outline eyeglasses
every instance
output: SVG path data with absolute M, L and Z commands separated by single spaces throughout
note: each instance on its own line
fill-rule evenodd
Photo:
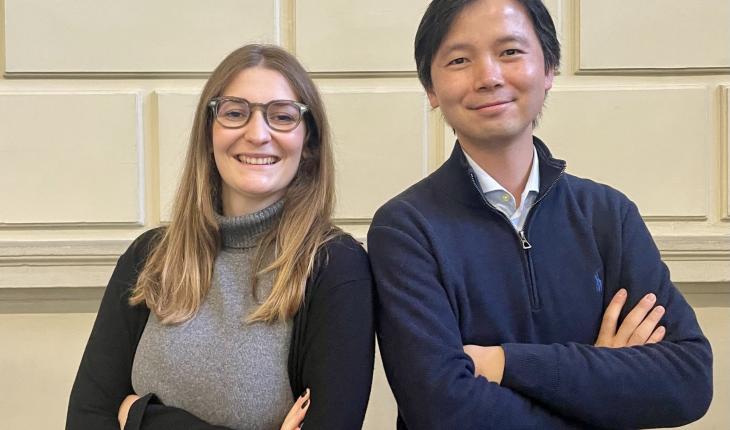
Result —
M 304 104 L 290 100 L 274 100 L 267 103 L 252 103 L 240 97 L 214 97 L 208 105 L 218 123 L 225 128 L 240 128 L 246 125 L 253 115 L 253 111 L 257 109 L 261 110 L 266 123 L 273 131 L 288 132 L 293 130 L 300 124 L 303 114 L 310 109 Z

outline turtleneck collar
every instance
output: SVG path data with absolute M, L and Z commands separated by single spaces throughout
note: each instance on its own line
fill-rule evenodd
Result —
M 232 217 L 226 217 L 216 213 L 216 218 L 219 224 L 219 230 L 221 237 L 222 248 L 228 248 L 241 249 L 250 248 L 256 246 L 261 235 L 273 227 L 278 220 L 283 208 L 284 201 L 283 199 L 255 213 Z

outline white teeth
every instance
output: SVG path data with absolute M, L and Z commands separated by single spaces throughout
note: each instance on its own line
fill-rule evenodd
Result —
M 245 164 L 260 165 L 268 165 L 276 163 L 279 160 L 275 157 L 248 157 L 241 155 L 236 158 L 241 162 Z

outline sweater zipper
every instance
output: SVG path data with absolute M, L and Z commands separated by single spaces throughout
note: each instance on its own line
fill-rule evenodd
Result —
M 546 190 L 542 196 L 530 205 L 530 209 L 522 229 L 517 231 L 512 223 L 506 215 L 490 204 L 479 187 L 472 171 L 468 172 L 475 188 L 479 193 L 483 201 L 488 208 L 498 213 L 509 225 L 512 231 L 515 231 L 517 237 L 524 252 L 524 259 L 527 270 L 528 286 L 531 308 L 536 311 L 541 306 L 539 297 L 537 293 L 536 283 L 534 269 L 530 252 L 532 246 L 528 240 L 526 234 L 528 223 L 532 217 L 535 206 L 542 201 L 545 197 L 553 188 L 557 182 L 562 176 L 565 170 L 563 166 L 559 174 Z

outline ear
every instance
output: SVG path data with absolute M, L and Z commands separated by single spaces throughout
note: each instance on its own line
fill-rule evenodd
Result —
M 552 68 L 551 70 L 547 72 L 545 78 L 544 89 L 546 94 L 552 88 L 554 79 L 555 72 Z
M 439 107 L 439 102 L 437 97 L 433 90 L 433 88 L 427 90 L 426 91 L 429 101 L 430 104 L 433 109 Z

